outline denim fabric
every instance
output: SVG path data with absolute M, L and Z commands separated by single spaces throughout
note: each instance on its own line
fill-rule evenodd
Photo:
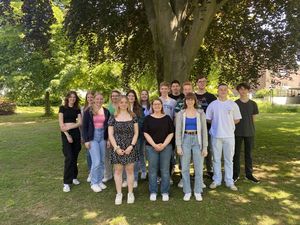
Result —
M 91 157 L 92 161 L 91 172 L 91 185 L 101 183 L 104 175 L 105 154 L 106 145 L 106 141 L 104 139 L 104 128 L 94 129 L 94 138 L 90 143 L 90 150 L 89 150 Z
M 213 160 L 213 166 L 214 172 L 213 181 L 219 186 L 222 182 L 221 162 L 222 154 L 223 151 L 224 162 L 225 178 L 225 180 L 226 186 L 230 186 L 234 184 L 233 179 L 233 159 L 234 153 L 235 141 L 234 137 L 226 138 L 216 138 L 212 136 L 211 137 L 212 144 Z
M 159 152 L 155 151 L 153 147 L 149 145 L 146 145 L 146 148 L 149 166 L 148 170 L 149 174 L 149 189 L 150 193 L 156 193 L 158 192 L 158 188 L 157 179 L 158 171 L 160 171 L 161 175 L 161 192 L 162 194 L 167 193 L 169 193 L 170 185 L 170 172 L 169 172 L 171 156 L 172 154 L 172 144 L 168 144 L 164 150 Z
M 202 191 L 203 175 L 203 164 L 204 158 L 201 154 L 201 147 L 199 144 L 198 140 L 197 135 L 195 135 L 185 134 L 183 139 L 182 146 L 183 155 L 181 157 L 181 161 L 182 171 L 181 169 L 183 184 L 183 190 L 184 194 L 191 193 L 190 174 L 190 167 L 191 157 L 193 160 L 195 174 L 194 191 L 194 193 L 201 193 Z

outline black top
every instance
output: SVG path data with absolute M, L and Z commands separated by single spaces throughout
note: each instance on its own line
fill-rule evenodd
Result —
M 254 136 L 255 132 L 255 128 L 253 119 L 253 115 L 255 115 L 259 113 L 258 108 L 256 102 L 249 100 L 249 101 L 245 103 L 239 99 L 235 101 L 238 105 L 242 116 L 242 118 L 238 124 L 236 124 L 235 135 L 238 136 L 243 136 L 245 137 Z
M 174 133 L 174 125 L 172 119 L 167 115 L 161 118 L 154 118 L 153 116 L 149 115 L 145 118 L 144 122 L 144 126 L 143 129 L 144 133 L 146 133 L 150 135 L 153 140 L 156 144 L 163 143 L 168 135 L 171 133 Z M 149 145 L 151 145 L 147 142 L 146 144 Z
M 76 123 L 76 121 L 79 113 L 80 115 L 81 113 L 81 112 L 79 108 L 77 109 L 73 107 L 70 107 L 60 106 L 59 110 L 60 111 L 58 112 L 63 114 L 63 122 L 66 123 Z
M 198 102 L 198 105 L 201 105 L 201 107 L 204 111 L 205 113 L 206 111 L 206 110 L 209 104 L 213 101 L 217 99 L 216 96 L 208 92 L 205 92 L 205 93 L 201 95 L 196 93 L 195 94 L 197 98 Z
M 176 96 L 171 93 L 170 95 L 169 93 L 169 97 L 177 101 L 181 100 L 185 97 L 183 93 L 181 93 L 177 96 Z
M 85 143 L 93 140 L 94 138 L 94 132 L 95 128 L 94 124 L 93 117 L 92 109 L 90 108 L 84 112 L 82 128 L 82 137 Z M 107 140 L 108 138 L 108 121 L 110 117 L 110 113 L 109 110 L 103 107 L 105 117 L 104 126 L 104 140 Z

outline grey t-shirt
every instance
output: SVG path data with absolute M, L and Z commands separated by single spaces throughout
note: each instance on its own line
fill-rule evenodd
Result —
M 255 101 L 250 100 L 245 103 L 239 99 L 235 101 L 239 107 L 242 117 L 242 118 L 238 124 L 236 124 L 235 135 L 236 136 L 243 136 L 245 137 L 254 136 L 255 132 L 255 128 L 253 119 L 253 115 L 255 115 L 259 113 L 257 105 Z

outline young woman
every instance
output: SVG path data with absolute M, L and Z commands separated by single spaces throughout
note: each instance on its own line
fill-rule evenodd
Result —
M 142 106 L 144 113 L 145 118 L 146 116 L 150 115 L 151 107 L 150 101 L 149 98 L 149 92 L 146 90 L 142 90 L 140 94 L 140 105 Z
M 84 115 L 85 111 L 91 107 L 93 103 L 94 99 L 94 91 L 87 91 L 85 98 L 85 102 L 84 106 L 81 108 L 81 112 L 82 118 Z M 90 174 L 91 168 L 91 158 L 90 153 L 87 148 L 86 155 L 88 170 L 89 174 L 87 180 L 87 182 L 91 182 L 91 172 Z M 81 132 L 82 134 L 82 129 Z M 83 141 L 83 136 L 82 139 Z M 83 121 L 83 117 L 82 119 Z
M 64 183 L 63 192 L 70 192 L 70 184 L 74 184 L 76 185 L 80 184 L 77 178 L 78 172 L 77 163 L 78 155 L 81 149 L 81 139 L 79 127 L 81 126 L 82 121 L 81 116 L 81 112 L 79 106 L 79 99 L 75 91 L 70 91 L 66 96 L 64 105 L 59 107 L 59 124 L 61 132 L 62 143 L 63 149 L 63 153 L 65 158 L 64 163 L 64 177 L 63 179 Z
M 152 114 L 146 117 L 144 123 L 144 135 L 147 142 L 146 144 L 146 148 L 149 165 L 149 181 L 150 201 L 156 201 L 158 189 L 157 179 L 158 171 L 160 171 L 161 177 L 161 185 L 162 201 L 169 201 L 170 177 L 170 173 L 169 171 L 172 152 L 172 146 L 170 143 L 174 135 L 174 127 L 172 119 L 168 115 L 164 114 L 162 101 L 159 99 L 155 99 L 152 104 Z
M 114 164 L 114 178 L 117 192 L 115 200 L 115 204 L 118 205 L 122 204 L 122 175 L 124 167 L 126 171 L 127 176 L 128 188 L 127 203 L 129 204 L 134 203 L 135 198 L 133 193 L 134 173 L 134 164 L 138 159 L 138 155 L 137 151 L 135 147 L 137 143 L 139 130 L 137 118 L 135 114 L 131 111 L 129 101 L 126 96 L 121 96 L 119 99 L 118 106 L 116 110 L 115 116 L 111 116 L 108 122 L 108 126 L 109 139 L 113 149 L 111 152 L 111 163 Z
M 138 185 L 138 178 L 139 170 L 141 169 L 144 174 L 146 173 L 146 166 L 144 158 L 144 153 L 141 144 L 143 136 L 142 134 L 142 130 L 144 118 L 144 114 L 142 106 L 139 104 L 136 92 L 133 90 L 129 90 L 126 95 L 128 98 L 130 105 L 131 109 L 135 114 L 137 116 L 139 128 L 139 134 L 138 141 L 136 146 L 138 153 L 139 160 L 136 163 L 134 167 L 134 187 L 135 189 Z M 124 180 L 123 187 L 127 185 L 125 180 Z
M 95 93 L 94 98 L 94 103 L 89 109 L 85 111 L 83 119 L 83 137 L 86 147 L 90 153 L 92 165 L 91 166 L 91 189 L 95 192 L 100 192 L 107 187 L 102 182 L 104 175 L 105 152 L 106 150 L 106 141 L 108 138 L 108 121 L 110 114 L 108 110 L 103 107 L 104 97 L 99 93 Z
M 203 171 L 203 161 L 207 154 L 207 150 L 208 142 L 207 134 L 206 119 L 205 115 L 203 111 L 197 110 L 197 99 L 194 93 L 189 93 L 185 95 L 183 111 L 182 109 L 176 116 L 176 140 L 177 152 L 181 159 L 181 170 L 183 183 L 184 201 L 189 201 L 191 196 L 190 171 L 190 167 L 191 157 L 193 160 L 195 174 L 194 191 L 195 197 L 197 201 L 202 201 L 202 197 Z

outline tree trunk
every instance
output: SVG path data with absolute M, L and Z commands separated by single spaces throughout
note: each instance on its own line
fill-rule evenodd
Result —
M 170 82 L 175 79 L 181 82 L 189 79 L 190 74 L 194 61 L 208 28 L 216 13 L 228 0 L 219 1 L 219 3 L 215 0 L 203 0 L 201 4 L 196 0 L 192 1 L 184 0 L 144 0 L 144 4 L 148 20 L 149 25 L 152 35 L 156 57 L 157 73 L 157 79 L 158 83 L 165 80 Z
M 45 99 L 44 97 L 45 105 L 45 116 L 51 116 L 52 114 L 50 100 L 50 93 L 51 92 L 47 91 L 45 93 Z

